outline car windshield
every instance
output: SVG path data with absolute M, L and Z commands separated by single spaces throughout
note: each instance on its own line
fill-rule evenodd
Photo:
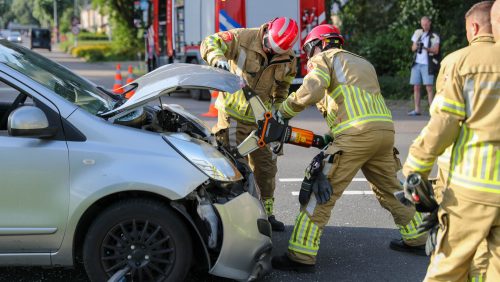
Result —
M 87 81 L 60 65 L 42 56 L 23 47 L 2 41 L 0 43 L 0 62 L 17 71 L 31 78 L 62 97 L 94 115 L 111 110 L 116 103 L 116 101 Z
M 19 37 L 20 35 L 20 33 L 15 31 L 14 31 L 10 33 L 10 36 L 15 37 Z

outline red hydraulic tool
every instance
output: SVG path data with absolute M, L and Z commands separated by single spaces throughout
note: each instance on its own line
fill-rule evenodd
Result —
M 275 153 L 279 152 L 284 144 L 291 144 L 304 147 L 314 147 L 322 149 L 325 145 L 323 137 L 319 135 L 315 135 L 312 131 L 294 127 L 288 125 L 287 122 L 283 123 L 278 122 L 271 112 L 267 110 L 262 101 L 247 85 L 243 89 L 245 97 L 249 103 L 253 111 L 258 128 L 251 133 L 237 148 L 237 153 L 241 156 L 245 156 L 257 149 L 265 146 L 270 143 L 277 142 L 277 146 L 272 149 Z

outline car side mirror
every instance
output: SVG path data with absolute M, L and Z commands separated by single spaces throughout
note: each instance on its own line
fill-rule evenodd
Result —
M 10 113 L 7 124 L 8 130 L 9 135 L 14 136 L 26 137 L 45 138 L 49 138 L 55 136 L 57 129 L 53 127 L 49 127 L 49 123 L 47 118 L 44 112 L 40 109 L 36 107 L 32 106 L 23 106 L 16 109 Z

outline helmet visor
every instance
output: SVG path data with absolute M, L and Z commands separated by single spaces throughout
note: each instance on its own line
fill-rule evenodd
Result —
M 309 42 L 305 44 L 304 43 L 303 49 L 309 59 L 310 58 L 314 55 L 315 46 L 316 47 L 320 41 L 318 40 L 313 40 Z

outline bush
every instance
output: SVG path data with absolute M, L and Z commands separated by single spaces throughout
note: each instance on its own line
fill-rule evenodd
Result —
M 94 33 L 86 32 L 82 32 L 78 34 L 78 40 L 83 41 L 105 41 L 109 40 L 108 36 L 106 34 Z
M 83 58 L 87 61 L 91 62 L 102 61 L 113 61 L 128 60 L 132 60 L 136 59 L 137 51 L 139 50 L 132 48 L 125 50 L 121 49 L 110 43 L 101 43 L 99 44 L 95 44 L 83 45 L 76 47 L 70 47 L 70 53 L 74 56 Z
M 412 94 L 413 92 L 412 87 L 409 83 L 409 76 L 393 76 L 383 75 L 379 77 L 379 81 L 381 89 L 382 95 L 387 99 L 402 99 L 406 100 L 412 98 Z
M 71 49 L 71 53 L 73 56 L 80 57 L 84 58 L 85 60 L 90 62 L 101 61 L 105 60 L 109 55 L 111 53 L 112 49 L 110 44 L 102 44 L 100 45 L 93 45 L 81 46 L 75 47 Z

